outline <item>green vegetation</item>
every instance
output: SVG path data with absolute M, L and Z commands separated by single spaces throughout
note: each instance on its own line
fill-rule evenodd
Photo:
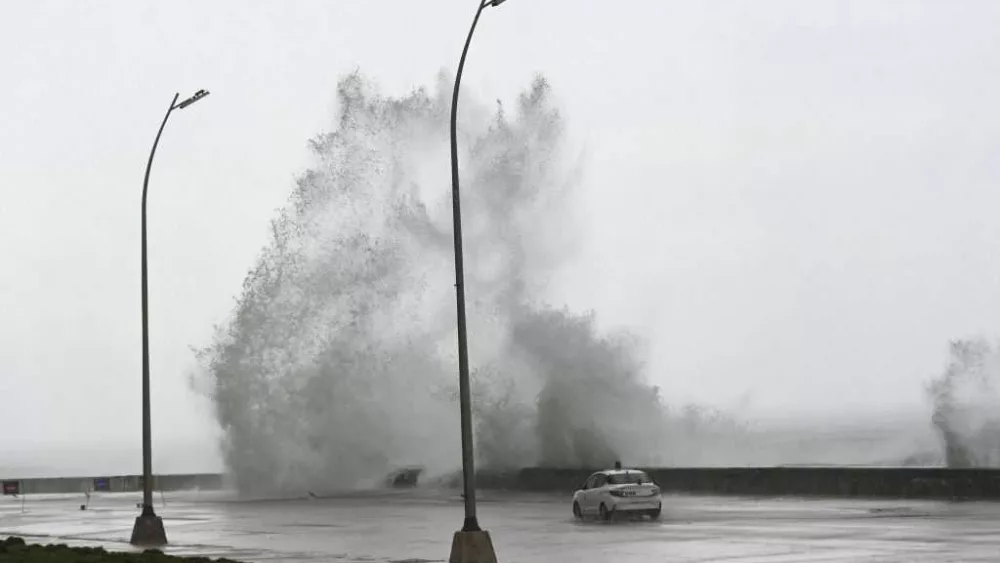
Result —
M 183 557 L 169 556 L 158 550 L 149 550 L 139 553 L 111 553 L 102 548 L 79 547 L 75 548 L 63 544 L 55 545 L 29 545 L 20 537 L 10 537 L 0 541 L 0 562 L 6 563 L 167 563 L 189 562 L 206 563 L 214 561 L 218 563 L 238 563 L 232 560 L 224 559 L 213 560 L 203 557 Z

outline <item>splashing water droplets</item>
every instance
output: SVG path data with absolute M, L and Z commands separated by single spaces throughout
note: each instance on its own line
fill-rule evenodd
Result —
M 271 241 L 246 279 L 235 315 L 213 344 L 200 353 L 224 437 L 224 457 L 241 490 L 264 493 L 358 487 L 400 465 L 423 464 L 430 473 L 451 471 L 460 466 L 448 135 L 449 83 L 440 79 L 433 95 L 422 88 L 400 99 L 381 96 L 359 73 L 342 78 L 337 91 L 340 111 L 336 129 L 313 140 L 314 165 L 299 178 L 289 202 L 273 222 Z M 540 77 L 519 97 L 515 113 L 500 107 L 489 121 L 485 109 L 464 98 L 460 134 L 470 344 L 477 456 L 484 467 L 503 468 L 541 464 L 602 466 L 625 454 L 638 463 L 663 421 L 656 392 L 642 381 L 640 365 L 628 338 L 598 336 L 593 317 L 538 305 L 539 297 L 564 252 L 552 226 L 568 217 L 579 172 L 564 161 L 564 128 L 547 83 Z

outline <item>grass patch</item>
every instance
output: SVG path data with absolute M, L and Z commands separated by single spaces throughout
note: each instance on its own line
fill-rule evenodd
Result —
M 11 537 L 0 541 L 0 562 L 5 563 L 177 563 L 181 562 L 194 563 L 240 563 L 233 560 L 223 558 L 214 560 L 204 557 L 180 557 L 167 555 L 158 550 L 152 549 L 139 553 L 125 553 L 109 552 L 99 547 L 70 547 L 64 544 L 53 544 L 47 545 L 27 544 L 24 539 L 17 537 Z

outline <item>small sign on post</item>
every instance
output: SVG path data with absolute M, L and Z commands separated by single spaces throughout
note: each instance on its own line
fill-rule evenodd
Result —
M 110 478 L 104 477 L 95 478 L 93 484 L 93 490 L 96 492 L 110 492 L 111 489 L 110 484 Z
M 20 481 L 2 481 L 2 491 L 3 495 L 8 496 L 16 496 L 20 494 Z

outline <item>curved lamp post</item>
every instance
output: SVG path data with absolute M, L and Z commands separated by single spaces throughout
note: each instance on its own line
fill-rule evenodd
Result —
M 450 563 L 495 562 L 496 558 L 489 535 L 480 528 L 476 513 L 474 458 L 465 308 L 464 279 L 457 139 L 457 110 L 461 78 L 468 50 L 481 13 L 487 7 L 497 7 L 506 0 L 482 0 L 479 5 L 462 52 L 455 79 L 451 109 L 450 133 L 453 212 L 453 228 L 455 260 L 459 375 L 459 394 L 461 418 L 461 435 L 465 518 L 462 529 L 454 535 Z
M 158 143 L 168 119 L 175 109 L 184 109 L 210 93 L 204 90 L 200 90 L 188 98 L 177 104 L 179 94 L 175 94 L 155 138 L 148 160 L 144 179 L 141 206 L 141 287 L 142 309 L 142 422 L 143 494 L 142 513 L 136 519 L 131 538 L 131 544 L 148 546 L 165 545 L 167 541 L 161 518 L 155 515 L 153 504 L 153 488 L 151 450 L 150 379 L 149 354 L 147 244 L 147 197 L 150 172 Z

